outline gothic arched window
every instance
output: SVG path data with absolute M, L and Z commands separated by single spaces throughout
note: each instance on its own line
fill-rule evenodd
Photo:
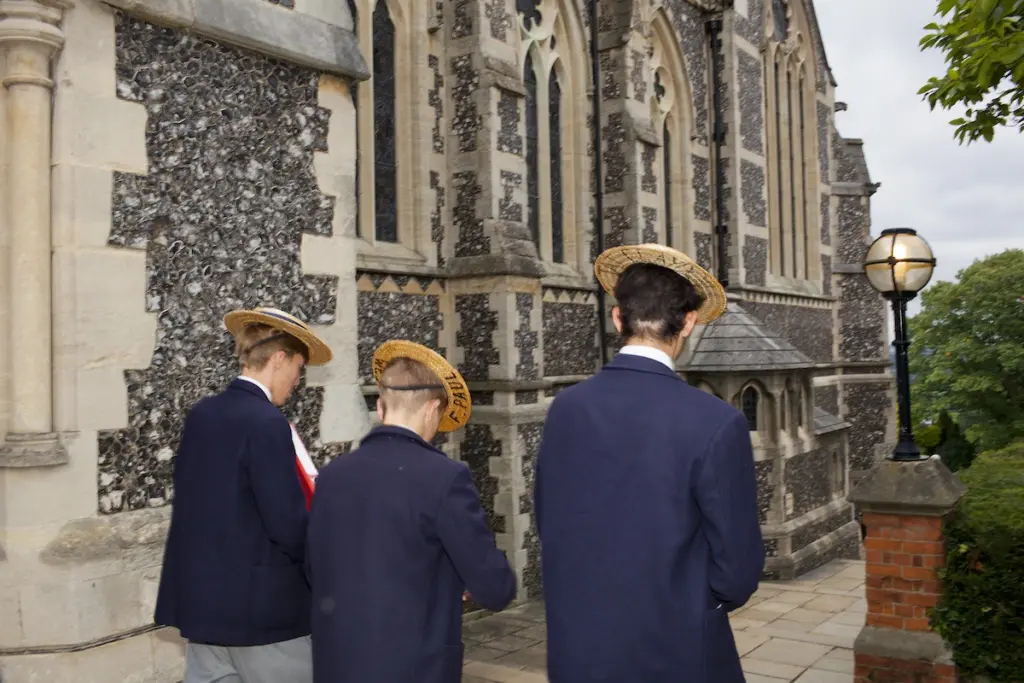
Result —
M 673 242 L 673 230 L 672 221 L 673 215 L 672 206 L 673 202 L 672 191 L 672 180 L 673 176 L 672 169 L 673 160 L 672 151 L 672 141 L 667 118 L 663 126 L 663 169 L 665 190 L 664 195 L 665 229 L 665 242 L 667 246 L 672 246 Z
M 356 115 L 355 126 L 356 149 L 355 152 L 355 184 L 356 188 L 355 197 L 355 209 L 356 213 L 355 230 L 357 238 L 362 235 L 361 223 L 358 219 L 360 211 L 359 189 L 360 185 L 360 170 L 361 162 L 359 150 L 359 118 L 358 114 L 359 110 L 358 81 L 352 81 L 350 88 L 351 95 Z M 359 18 L 358 10 L 354 0 L 347 0 L 347 2 L 354 29 L 358 36 Z
M 426 153 L 421 145 L 431 143 L 414 123 L 413 105 L 419 96 L 418 79 L 415 75 L 427 59 L 417 59 L 421 43 L 413 36 L 414 18 L 411 9 L 420 0 L 340 0 L 348 4 L 361 53 L 365 55 L 370 72 L 369 80 L 350 85 L 356 111 L 355 176 L 356 234 L 362 239 L 357 246 L 359 256 L 372 254 L 376 260 L 409 259 L 410 251 L 425 255 L 436 251 L 428 233 L 416 227 L 419 222 L 430 220 L 416 212 L 416 189 L 429 181 L 428 165 L 412 163 L 419 153 Z
M 526 223 L 541 259 L 551 264 L 556 272 L 568 275 L 579 271 L 589 260 L 589 249 L 582 248 L 579 230 L 586 222 L 588 200 L 586 154 L 589 138 L 587 127 L 575 123 L 585 120 L 589 112 L 585 94 L 589 75 L 586 50 L 578 49 L 586 43 L 586 33 L 571 0 L 516 0 L 521 41 L 525 101 Z
M 562 146 L 561 142 L 562 128 L 561 106 L 562 94 L 558 79 L 557 70 L 553 69 L 549 75 L 548 104 L 549 131 L 549 155 L 551 162 L 550 195 L 551 211 L 551 238 L 552 260 L 558 263 L 564 262 L 564 231 L 563 227 L 564 215 L 562 177 Z
M 656 126 L 660 123 L 661 135 L 661 161 L 658 187 L 662 229 L 665 244 L 687 252 L 694 250 L 694 239 L 690 221 L 694 214 L 684 208 L 694 206 L 692 161 L 693 151 L 690 146 L 692 123 L 693 102 L 677 34 L 663 8 L 658 8 L 651 18 L 652 38 L 652 53 L 650 65 L 653 75 L 653 97 L 651 101 L 652 117 Z
M 372 52 L 373 74 L 374 174 L 375 239 L 382 242 L 398 242 L 398 231 L 396 133 L 395 53 L 395 29 L 386 0 L 377 0 L 373 13 L 373 48 Z
M 748 386 L 741 394 L 741 410 L 747 421 L 749 431 L 754 432 L 758 431 L 759 425 L 759 416 L 761 395 L 759 391 L 752 386 Z
M 537 77 L 532 54 L 528 52 L 524 67 L 524 80 L 526 88 L 526 156 L 527 178 L 527 224 L 536 245 L 540 248 L 540 212 L 538 142 L 538 118 Z
M 769 240 L 770 272 L 774 276 L 790 279 L 811 280 L 821 277 L 818 261 L 820 250 L 817 227 L 819 218 L 818 201 L 817 129 L 810 123 L 816 100 L 814 73 L 815 54 L 808 40 L 807 18 L 801 5 L 783 0 L 772 0 L 765 29 L 771 37 L 765 52 L 766 115 L 768 142 L 766 146 L 769 195 Z

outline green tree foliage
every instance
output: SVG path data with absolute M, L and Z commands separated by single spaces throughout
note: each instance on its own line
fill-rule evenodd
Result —
M 943 76 L 931 78 L 919 91 L 934 110 L 937 106 L 946 109 L 963 106 L 967 107 L 966 114 L 949 122 L 956 127 L 955 136 L 960 142 L 972 142 L 979 139 L 992 140 L 996 126 L 1011 125 L 1024 133 L 1024 0 L 940 0 L 937 13 L 942 19 L 925 27 L 927 33 L 920 41 L 921 49 L 937 49 L 944 52 L 947 70 Z
M 1024 304 L 1018 299 L 1024 291 L 1024 250 L 1011 249 L 978 261 L 959 273 L 957 282 L 938 282 L 922 294 L 922 311 L 910 320 L 910 369 L 913 380 L 912 395 L 920 416 L 935 419 L 944 411 L 955 418 L 975 447 L 982 451 L 1000 448 L 1024 436 Z
M 960 475 L 969 490 L 946 529 L 946 567 L 939 572 L 943 583 L 940 601 L 930 614 L 932 627 L 949 643 L 962 677 L 984 676 L 993 683 L 1017 683 L 1024 680 L 1024 618 L 1024 584 L 1021 580 L 1021 568 L 1024 564 L 1024 442 L 1019 442 L 1001 451 L 980 454 L 973 466 Z

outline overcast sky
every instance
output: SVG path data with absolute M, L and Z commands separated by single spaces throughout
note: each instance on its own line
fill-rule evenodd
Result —
M 932 281 L 955 279 L 957 272 L 977 259 L 1011 247 L 1024 248 L 1024 135 L 1012 129 L 999 129 L 992 143 L 978 142 L 966 147 L 957 144 L 948 121 L 956 115 L 942 110 L 931 111 L 916 93 L 929 77 L 943 73 L 943 57 L 936 51 L 921 52 L 918 48 L 923 26 L 933 20 L 937 0 L 814 0 L 830 67 L 837 83 L 836 99 L 848 103 L 848 111 L 836 113 L 837 128 L 844 137 L 862 138 L 872 180 L 883 184 L 872 199 L 872 234 L 889 227 L 914 227 L 932 246 L 938 262 Z

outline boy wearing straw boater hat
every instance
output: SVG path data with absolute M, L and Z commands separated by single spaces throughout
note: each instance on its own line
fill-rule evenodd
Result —
M 552 683 L 743 683 L 744 677 L 726 613 L 745 604 L 757 586 L 765 560 L 758 518 L 752 448 L 746 420 L 736 408 L 688 384 L 675 371 L 675 362 L 696 325 L 713 321 L 726 308 L 725 292 L 713 276 L 681 252 L 659 245 L 613 247 L 599 256 L 594 267 L 600 283 L 617 301 L 611 317 L 625 344 L 616 357 L 593 377 L 559 393 L 549 409 L 537 462 L 535 497 L 548 632 L 548 675 Z
M 241 373 L 223 393 L 200 400 L 187 416 L 174 470 L 174 502 L 156 608 L 155 623 L 178 628 L 187 642 L 185 683 L 232 681 L 240 683 L 312 682 L 310 631 L 310 590 L 304 574 L 305 544 L 308 515 L 303 486 L 310 487 L 315 470 L 296 459 L 308 455 L 281 409 L 299 383 L 304 366 L 330 362 L 331 350 L 302 320 L 274 308 L 231 311 L 223 321 L 235 340 Z
M 377 409 L 382 424 L 371 431 L 353 453 L 332 462 L 320 473 L 310 518 L 307 559 L 313 599 L 314 680 L 318 683 L 460 683 L 463 658 L 461 638 L 462 595 L 466 588 L 485 609 L 501 610 L 513 599 L 517 584 L 504 555 L 497 547 L 466 465 L 452 460 L 429 443 L 437 432 L 453 432 L 466 424 L 471 412 L 471 396 L 460 373 L 436 352 L 409 341 L 394 340 L 377 348 L 371 366 L 380 390 Z

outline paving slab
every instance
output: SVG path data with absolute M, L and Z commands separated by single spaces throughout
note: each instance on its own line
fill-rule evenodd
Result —
M 863 625 L 867 605 L 864 596 L 864 562 L 842 560 L 832 562 L 793 581 L 763 582 L 749 603 L 729 616 L 747 683 L 853 683 L 853 642 Z M 463 683 L 546 683 L 546 629 L 543 603 L 534 602 L 518 606 L 495 615 L 485 615 L 465 623 L 466 660 Z

